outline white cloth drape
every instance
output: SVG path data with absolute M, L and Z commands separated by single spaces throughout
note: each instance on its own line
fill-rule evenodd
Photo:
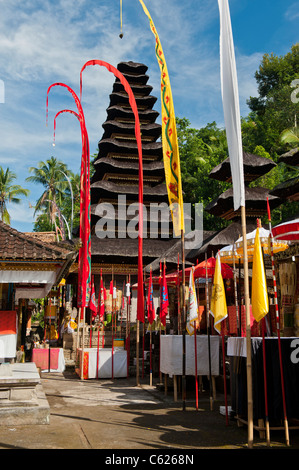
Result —
M 245 207 L 245 193 L 244 180 L 243 157 L 241 130 L 238 86 L 234 47 L 228 0 L 218 0 L 220 15 L 220 60 L 221 86 L 224 116 L 229 155 L 233 186 L 234 204 L 234 210 L 236 210 L 241 206 Z

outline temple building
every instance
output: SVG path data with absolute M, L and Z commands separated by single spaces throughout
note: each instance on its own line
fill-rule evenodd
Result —
M 93 163 L 95 171 L 91 179 L 91 234 L 92 275 L 94 275 L 96 292 L 97 295 L 101 270 L 107 288 L 113 276 L 119 290 L 123 290 L 124 283 L 130 274 L 132 284 L 137 281 L 138 253 L 138 213 L 139 169 L 138 150 L 135 135 L 135 120 L 126 91 L 117 77 L 113 85 L 106 119 L 102 126 L 104 130 L 102 137 L 98 144 L 98 154 Z M 164 172 L 161 136 L 161 125 L 156 123 L 159 113 L 152 108 L 158 99 L 151 94 L 153 88 L 148 83 L 147 66 L 133 62 L 121 62 L 117 68 L 124 76 L 132 88 L 138 109 L 142 142 L 143 174 L 144 233 L 143 246 L 143 263 L 144 267 L 171 247 L 178 240 L 172 239 L 172 223 L 168 208 L 168 198 Z M 156 210 L 160 204 L 164 205 L 164 211 Z

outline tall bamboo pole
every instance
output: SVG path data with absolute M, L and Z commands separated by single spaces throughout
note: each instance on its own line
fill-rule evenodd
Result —
M 85 336 L 84 338 L 85 321 L 85 307 L 83 307 L 83 321 L 82 338 L 82 342 L 81 355 L 82 353 L 81 360 L 81 381 L 84 378 L 83 375 L 84 356 L 84 344 Z
M 211 362 L 211 355 L 210 334 L 210 325 L 209 304 L 209 298 L 208 277 L 207 256 L 207 251 L 205 254 L 206 276 L 206 320 L 207 324 L 208 346 L 208 350 L 209 372 L 209 381 L 210 403 L 210 409 L 213 410 L 213 398 L 212 383 Z
M 183 359 L 182 388 L 183 410 L 185 412 L 186 402 L 186 316 L 185 293 L 185 257 L 184 236 L 184 232 L 185 231 L 181 230 L 181 238 L 182 260 L 182 326 L 183 340 L 182 353 Z
M 140 385 L 139 374 L 139 340 L 140 332 L 139 330 L 140 326 L 140 322 L 141 321 L 137 320 L 137 324 L 136 341 L 136 383 L 138 387 Z
M 276 320 L 276 327 L 277 331 L 278 343 L 279 361 L 281 381 L 282 397 L 284 418 L 284 422 L 286 445 L 288 446 L 290 445 L 289 436 L 288 422 L 286 408 L 285 390 L 284 383 L 284 377 L 282 361 L 281 345 L 280 328 L 280 316 L 278 307 L 277 290 L 275 268 L 274 262 L 273 247 L 273 238 L 271 220 L 271 216 L 269 203 L 267 198 L 268 219 L 269 225 L 270 236 L 271 256 L 272 272 L 274 291 L 274 297 Z
M 248 433 L 248 447 L 251 448 L 253 447 L 253 406 L 252 383 L 252 370 L 251 337 L 250 314 L 249 280 L 248 273 L 248 257 L 247 250 L 246 227 L 246 215 L 245 206 L 241 206 L 241 220 L 243 241 L 244 277 L 244 295 L 245 299 L 246 319 L 246 340 L 247 360 L 246 364 L 247 374 L 247 391 Z

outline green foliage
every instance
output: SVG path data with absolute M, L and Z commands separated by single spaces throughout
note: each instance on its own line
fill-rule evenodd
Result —
M 30 192 L 28 189 L 23 188 L 19 185 L 14 185 L 13 182 L 16 178 L 16 174 L 7 168 L 5 171 L 0 165 L 0 216 L 2 221 L 9 225 L 11 220 L 7 208 L 7 203 L 10 202 L 17 204 L 21 202 L 20 196 L 28 196 Z
M 218 129 L 215 122 L 209 124 L 205 127 L 198 130 L 190 127 L 190 123 L 188 119 L 184 118 L 183 119 L 177 118 L 177 131 L 180 154 L 183 195 L 183 199 L 185 203 L 202 203 L 204 207 L 211 201 L 224 191 L 230 187 L 230 185 L 212 179 L 208 177 L 211 170 L 227 157 L 227 147 L 225 133 L 223 130 Z M 226 222 L 221 219 L 216 218 L 204 211 L 203 215 L 204 219 L 203 223 L 205 230 L 215 230 L 220 229 L 226 226 Z
M 286 129 L 294 127 L 296 118 L 299 114 L 299 103 L 294 103 L 291 99 L 291 95 L 293 91 L 291 84 L 294 79 L 299 78 L 298 74 L 299 68 L 299 43 L 292 46 L 291 51 L 284 56 L 278 56 L 266 54 L 264 55 L 260 66 L 255 75 L 257 81 L 259 97 L 249 97 L 248 104 L 251 110 L 247 118 L 242 120 L 243 145 L 247 151 L 253 151 L 253 146 L 262 144 L 266 151 L 270 153 L 272 159 L 276 162 L 277 156 L 285 152 L 289 147 L 280 141 L 280 135 Z

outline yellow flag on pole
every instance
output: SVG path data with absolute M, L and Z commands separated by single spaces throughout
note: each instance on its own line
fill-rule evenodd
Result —
M 194 323 L 198 318 L 198 307 L 196 293 L 194 279 L 194 275 L 193 273 L 194 269 L 193 266 L 190 273 L 189 284 L 189 307 L 187 319 L 186 329 L 189 335 L 193 335 L 194 333 Z
M 176 122 L 171 89 L 167 67 L 161 43 L 152 19 L 143 1 L 139 0 L 145 13 L 149 19 L 150 23 L 150 27 L 156 39 L 156 44 L 155 49 L 157 58 L 161 73 L 161 96 L 162 118 L 162 134 L 163 156 L 166 183 L 174 230 L 176 236 L 181 236 L 181 231 L 185 231 L 184 224 L 183 202 L 181 176 L 179 151 L 177 137 Z
M 266 277 L 265 273 L 263 257 L 261 245 L 259 234 L 259 227 L 257 227 L 255 238 L 253 259 L 252 274 L 252 293 L 251 297 L 252 309 L 252 314 L 256 321 L 258 322 L 268 313 L 269 309 L 269 305 L 267 289 Z
M 219 334 L 221 333 L 221 327 L 220 323 L 228 316 L 227 311 L 227 307 L 226 298 L 223 280 L 221 272 L 220 256 L 217 253 L 216 259 L 216 263 L 212 291 L 210 307 L 210 312 L 214 318 L 214 327 Z

